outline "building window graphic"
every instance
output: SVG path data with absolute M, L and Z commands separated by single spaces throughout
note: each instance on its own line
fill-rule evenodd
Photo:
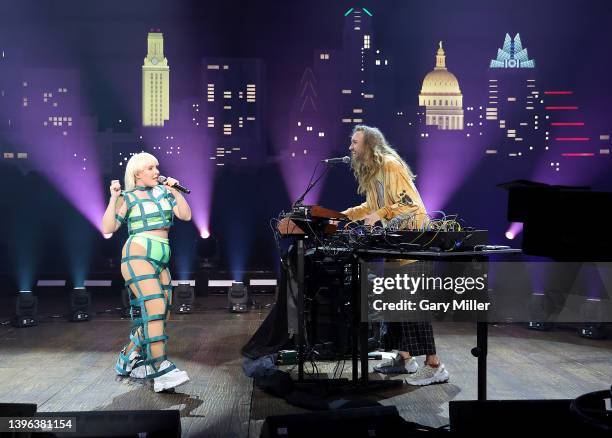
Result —
M 247 102 L 251 102 L 252 103 L 256 102 L 256 85 L 254 84 L 247 84 Z

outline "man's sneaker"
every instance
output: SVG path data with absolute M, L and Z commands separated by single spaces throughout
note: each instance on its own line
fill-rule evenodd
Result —
M 442 363 L 437 367 L 433 367 L 429 365 L 426 365 L 421 368 L 414 374 L 406 378 L 405 381 L 408 385 L 421 386 L 428 385 L 436 383 L 443 383 L 449 381 L 449 374 Z
M 115 368 L 116 373 L 121 376 L 128 376 L 131 372 L 139 359 L 138 351 L 132 351 L 128 357 L 127 365 L 121 356 L 118 357 Z M 125 354 L 125 351 L 122 351 L 122 354 Z M 125 369 L 124 367 L 125 364 Z
M 177 368 L 176 368 L 165 374 L 158 377 L 154 378 L 154 391 L 159 392 L 177 387 L 189 381 L 189 377 L 185 371 L 181 371 Z M 159 370 L 161 371 L 166 368 L 172 365 L 172 363 L 166 360 L 160 366 Z
M 398 354 L 396 357 L 389 360 L 373 367 L 374 371 L 379 373 L 386 374 L 397 374 L 416 373 L 419 367 L 417 362 L 415 358 L 411 357 L 407 362 Z

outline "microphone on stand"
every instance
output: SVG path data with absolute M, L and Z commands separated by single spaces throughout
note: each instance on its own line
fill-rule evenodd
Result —
M 177 183 L 171 186 L 181 192 L 188 194 L 190 194 L 191 191 L 188 189 L 182 186 Z M 159 183 L 163 184 L 167 181 L 167 177 L 160 175 L 159 175 L 157 180 L 158 180 Z
M 321 162 L 328 164 L 332 164 L 341 163 L 348 164 L 351 162 L 351 158 L 348 156 L 343 156 L 345 157 L 332 158 L 321 160 Z

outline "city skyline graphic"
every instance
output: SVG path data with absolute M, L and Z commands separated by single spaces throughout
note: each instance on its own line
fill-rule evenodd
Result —
M 417 174 L 416 184 L 429 211 L 459 214 L 503 239 L 510 226 L 517 235 L 520 229 L 505 220 L 505 195 L 496 184 L 521 178 L 552 184 L 589 186 L 611 191 L 610 150 L 612 88 L 607 80 L 610 29 L 595 26 L 611 15 L 602 2 L 594 2 L 591 9 L 579 9 L 570 2 L 519 3 L 506 15 L 480 0 L 459 5 L 407 5 L 402 2 L 328 2 L 246 5 L 231 1 L 223 5 L 149 3 L 137 2 L 117 8 L 114 14 L 98 8 L 87 9 L 71 0 L 53 10 L 30 3 L 5 6 L 4 26 L 0 31 L 0 150 L 2 167 L 40 175 L 97 231 L 103 211 L 108 181 L 121 178 L 130 155 L 145 150 L 159 157 L 162 174 L 177 177 L 194 192 L 191 199 L 196 236 L 213 236 L 234 225 L 266 228 L 250 216 L 227 222 L 220 212 L 246 207 L 269 219 L 301 196 L 312 177 L 324 172 L 321 159 L 346 155 L 353 126 L 364 124 L 378 127 Z M 351 172 L 340 166 L 329 170 L 304 200 L 341 210 L 360 201 Z M 245 248 L 255 248 L 264 231 L 244 236 Z M 552 5 L 555 9 L 556 26 L 543 24 Z M 83 178 L 88 184 L 69 184 L 76 178 Z M 227 244 L 227 254 L 240 251 Z M 16 27 L 17 17 L 26 24 Z

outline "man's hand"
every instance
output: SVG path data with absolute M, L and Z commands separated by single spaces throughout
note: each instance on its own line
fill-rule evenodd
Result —
M 375 223 L 382 220 L 382 218 L 375 212 L 365 217 L 364 220 L 365 225 L 375 225 Z

